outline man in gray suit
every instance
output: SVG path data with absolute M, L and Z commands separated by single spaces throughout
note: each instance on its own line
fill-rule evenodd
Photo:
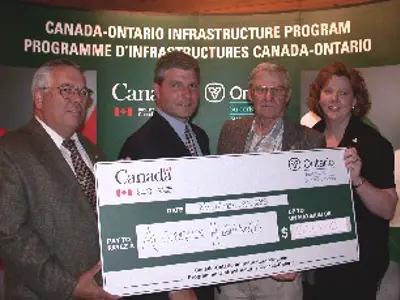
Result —
M 86 81 L 81 68 L 70 60 L 55 60 L 45 64 L 36 71 L 32 84 L 34 116 L 26 126 L 5 135 L 0 142 L 0 255 L 5 265 L 5 299 L 55 300 L 70 299 L 102 299 L 111 300 L 119 298 L 106 293 L 101 287 L 98 237 L 95 207 L 96 201 L 92 168 L 96 160 L 104 159 L 101 152 L 87 140 L 76 133 L 84 121 L 91 92 L 86 86 Z
M 287 71 L 282 65 L 265 62 L 256 66 L 252 71 L 249 78 L 248 97 L 252 103 L 255 111 L 255 116 L 225 122 L 220 133 L 217 154 L 225 154 L 255 152 L 285 151 L 299 149 L 325 148 L 325 138 L 319 133 L 284 118 L 285 111 L 290 100 L 291 90 L 290 79 Z M 301 278 L 295 274 L 284 274 L 270 278 L 266 278 L 224 285 L 220 286 L 220 293 L 216 295 L 218 300 L 234 300 L 238 299 L 259 300 L 302 300 L 302 289 Z M 254 170 L 257 177 L 262 175 L 262 170 Z

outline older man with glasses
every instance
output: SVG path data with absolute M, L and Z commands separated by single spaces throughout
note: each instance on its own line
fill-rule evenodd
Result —
M 223 126 L 220 135 L 218 145 L 218 154 L 283 151 L 325 147 L 325 139 L 321 134 L 284 118 L 285 112 L 290 100 L 291 88 L 289 74 L 283 66 L 267 62 L 263 62 L 256 66 L 252 71 L 249 78 L 248 97 L 254 107 L 255 115 L 253 116 L 226 122 Z M 221 300 L 302 300 L 302 289 L 301 278 L 295 274 L 284 274 L 272 277 L 239 282 L 220 286 L 219 292 L 216 298 Z M 264 170 L 254 170 L 258 177 L 262 176 Z
M 95 146 L 77 133 L 85 118 L 92 91 L 86 87 L 86 81 L 82 69 L 71 60 L 55 60 L 46 63 L 37 70 L 33 78 L 32 89 L 34 116 L 27 125 L 2 137 L 0 143 L 0 256 L 5 262 L 5 298 L 14 300 L 23 299 L 49 299 L 119 299 L 101 289 L 99 246 L 98 241 L 95 188 L 93 172 L 93 163 L 105 157 Z

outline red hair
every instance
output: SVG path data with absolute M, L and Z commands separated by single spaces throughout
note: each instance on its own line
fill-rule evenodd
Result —
M 349 79 L 353 94 L 356 100 L 356 103 L 352 112 L 356 116 L 362 118 L 369 112 L 371 105 L 369 94 L 365 81 L 360 72 L 355 69 L 346 67 L 345 63 L 339 62 L 333 62 L 319 72 L 316 78 L 310 87 L 309 94 L 307 101 L 310 110 L 322 118 L 325 118 L 319 104 L 320 96 L 322 90 L 329 80 L 334 76 L 345 77 Z

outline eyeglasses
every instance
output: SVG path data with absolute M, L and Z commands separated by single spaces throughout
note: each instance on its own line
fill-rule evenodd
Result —
M 286 88 L 281 86 L 277 87 L 258 86 L 255 86 L 253 89 L 256 95 L 261 96 L 263 96 L 269 93 L 269 91 L 271 95 L 275 97 L 278 96 L 280 97 L 284 95 L 287 91 L 287 89 Z
M 91 89 L 87 88 L 86 87 L 81 89 L 68 85 L 62 85 L 58 87 L 45 87 L 42 89 L 49 89 L 51 88 L 58 89 L 61 96 L 65 99 L 69 99 L 73 96 L 77 94 L 78 95 L 86 100 L 88 100 L 91 96 L 93 93 L 93 91 Z

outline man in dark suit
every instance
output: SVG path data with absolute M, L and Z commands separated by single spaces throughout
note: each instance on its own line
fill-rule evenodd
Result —
M 5 298 L 14 300 L 97 299 L 113 300 L 118 298 L 107 293 L 100 287 L 101 281 L 99 277 L 100 263 L 97 225 L 95 209 L 96 201 L 92 168 L 97 159 L 104 159 L 101 152 L 87 140 L 77 134 L 77 130 L 84 121 L 91 92 L 86 86 L 86 81 L 81 68 L 70 60 L 54 60 L 45 64 L 36 71 L 32 84 L 34 116 L 26 126 L 6 134 L 0 141 L 0 255 L 5 265 Z
M 305 127 L 284 118 L 285 111 L 290 99 L 291 90 L 289 74 L 282 65 L 263 62 L 256 66 L 252 71 L 249 78 L 248 97 L 254 106 L 255 116 L 225 122 L 220 134 L 217 150 L 218 154 L 222 154 L 300 150 L 325 147 L 325 140 L 323 136 L 314 130 Z M 221 286 L 220 292 L 217 297 L 218 300 L 235 300 L 239 299 L 258 300 L 302 300 L 302 289 L 301 278 L 295 274 L 284 274 L 269 278 L 265 278 L 224 285 Z M 255 170 L 255 172 L 262 176 L 262 170 Z
M 196 60 L 190 56 L 181 52 L 172 52 L 159 59 L 156 66 L 153 87 L 154 91 L 156 108 L 152 117 L 126 140 L 119 154 L 120 158 L 143 159 L 153 159 L 167 157 L 179 157 L 192 155 L 186 144 L 185 129 L 188 128 L 198 155 L 206 155 L 210 154 L 208 137 L 204 130 L 189 121 L 198 108 L 199 100 L 199 85 L 200 71 L 199 66 Z
M 170 157 L 178 157 L 196 155 L 210 155 L 208 137 L 203 129 L 191 123 L 190 119 L 197 110 L 199 102 L 199 89 L 200 69 L 196 59 L 182 52 L 175 51 L 167 54 L 159 59 L 156 65 L 153 86 L 156 102 L 156 109 L 152 117 L 139 129 L 128 138 L 121 149 L 119 157 L 123 159 L 152 159 Z M 192 290 L 186 290 L 140 296 L 132 299 L 161 300 L 189 300 L 193 299 L 204 300 L 213 300 L 213 287 L 196 288 L 194 294 Z

